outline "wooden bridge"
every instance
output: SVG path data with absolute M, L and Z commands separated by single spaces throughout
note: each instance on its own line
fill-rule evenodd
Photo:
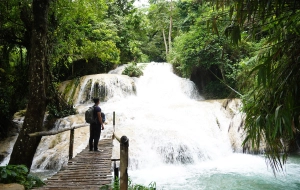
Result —
M 112 143 L 112 139 L 100 139 L 99 144 L 100 152 L 89 151 L 88 147 L 84 149 L 81 153 L 77 154 L 74 158 L 70 159 L 67 166 L 46 181 L 46 185 L 37 189 L 43 190 L 54 189 L 91 189 L 99 190 L 100 187 L 106 185 L 111 185 L 113 178 L 111 168 L 112 170 L 112 160 L 111 162 L 113 144 Z
M 80 125 L 66 129 L 59 130 L 54 132 L 45 131 L 28 134 L 29 137 L 42 136 L 52 135 L 60 133 L 65 131 L 70 130 L 70 135 L 69 158 L 68 165 L 50 178 L 46 181 L 46 185 L 37 189 L 43 190 L 54 189 L 60 190 L 61 189 L 78 189 L 87 190 L 85 189 L 94 190 L 98 189 L 103 186 L 112 184 L 113 180 L 112 172 L 114 172 L 114 176 L 119 176 L 120 171 L 120 190 L 128 190 L 128 175 L 127 171 L 128 167 L 128 155 L 129 139 L 125 136 L 120 137 L 120 135 L 117 135 L 115 131 L 115 112 L 113 112 L 113 131 L 112 139 L 100 139 L 98 146 L 101 151 L 99 152 L 90 151 L 88 146 L 80 153 L 73 158 L 74 130 L 74 129 L 87 126 L 85 125 Z M 119 140 L 120 144 L 120 159 L 113 159 L 114 161 L 119 160 L 120 162 L 120 170 L 117 169 L 115 163 L 113 171 L 112 171 L 112 159 L 113 139 Z

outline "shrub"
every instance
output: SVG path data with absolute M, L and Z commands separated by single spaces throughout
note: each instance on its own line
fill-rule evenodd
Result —
M 0 169 L 0 183 L 8 184 L 9 183 L 15 183 L 22 184 L 26 189 L 30 189 L 34 187 L 40 187 L 44 185 L 44 182 L 39 178 L 30 174 L 28 174 L 28 168 L 24 165 L 8 165 L 6 166 L 1 166 Z
M 143 73 L 140 67 L 139 67 L 134 63 L 129 63 L 127 67 L 126 67 L 122 73 L 123 75 L 127 75 L 131 77 L 139 77 L 143 75 Z
M 213 99 L 228 98 L 229 95 L 231 91 L 223 84 L 219 81 L 211 81 L 205 86 L 203 94 L 204 95 L 206 99 Z

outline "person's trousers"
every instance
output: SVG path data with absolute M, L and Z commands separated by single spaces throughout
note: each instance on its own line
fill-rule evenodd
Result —
M 101 126 L 96 124 L 91 124 L 90 127 L 90 131 L 89 146 L 89 150 L 94 150 L 94 151 L 98 150 L 98 143 L 100 138 L 101 132 Z

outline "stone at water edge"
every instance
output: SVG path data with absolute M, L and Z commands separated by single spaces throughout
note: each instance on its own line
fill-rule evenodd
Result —
M 11 183 L 13 184 L 0 184 L 0 189 L 3 190 L 25 190 L 24 186 L 16 183 Z

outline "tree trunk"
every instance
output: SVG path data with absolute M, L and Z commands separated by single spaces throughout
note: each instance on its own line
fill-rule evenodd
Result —
M 224 58 L 224 48 L 223 46 L 222 52 L 221 59 L 223 62 L 223 64 L 219 65 L 219 68 L 221 72 L 223 81 L 226 83 L 226 79 L 224 69 L 224 61 L 225 63 Z
M 23 126 L 20 132 L 17 140 L 14 146 L 13 150 L 9 164 L 23 164 L 27 166 L 30 171 L 32 163 L 33 158 L 40 141 L 41 137 L 32 137 L 27 136 L 27 134 L 39 131 L 41 131 L 43 124 L 46 107 L 46 100 L 47 78 L 47 74 L 45 70 L 47 62 L 47 36 L 48 12 L 50 4 L 50 0 L 33 0 L 32 4 L 33 14 L 33 19 L 32 32 L 30 44 L 30 50 L 29 80 L 29 93 L 27 109 Z
M 5 71 L 9 66 L 9 57 L 10 49 L 5 43 L 2 47 L 2 56 L 0 58 L 0 68 L 4 69 Z
M 168 55 L 168 47 L 165 34 L 164 29 L 162 29 L 163 37 L 165 46 L 166 56 Z
M 225 74 L 223 67 L 223 65 L 219 65 L 219 69 L 220 69 L 223 81 L 226 83 L 226 79 Z
M 171 45 L 172 41 L 171 36 L 172 38 L 172 3 L 173 5 L 172 0 L 170 2 L 170 20 L 169 33 L 169 37 L 168 42 L 169 40 L 169 53 L 170 53 L 172 49 Z

